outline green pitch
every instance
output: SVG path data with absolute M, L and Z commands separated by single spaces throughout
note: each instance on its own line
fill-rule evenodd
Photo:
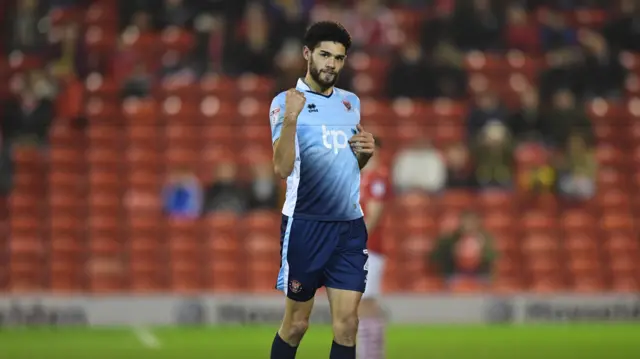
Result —
M 440 326 L 394 326 L 388 330 L 387 358 L 410 359 L 417 358 L 440 359 L 625 359 L 640 358 L 640 325 L 560 325 L 538 326 Z M 276 327 L 250 327 L 204 328 L 103 329 L 0 329 L 0 359 L 75 359 L 168 359 L 187 358 L 192 359 L 235 358 L 268 359 L 270 346 Z M 330 327 L 311 327 L 298 354 L 298 359 L 327 359 L 331 340 Z

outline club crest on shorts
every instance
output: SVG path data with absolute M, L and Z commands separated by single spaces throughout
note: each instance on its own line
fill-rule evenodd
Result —
M 298 293 L 302 290 L 302 286 L 300 282 L 296 280 L 292 280 L 289 284 L 290 291 L 293 293 Z

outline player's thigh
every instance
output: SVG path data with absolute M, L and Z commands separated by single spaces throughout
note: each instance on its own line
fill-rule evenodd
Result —
M 324 222 L 284 218 L 283 222 L 282 249 L 282 260 L 276 288 L 286 293 L 288 299 L 298 302 L 306 302 L 315 296 L 316 290 L 324 284 L 324 269 L 333 252 L 332 245 L 328 239 L 337 237 L 336 228 L 329 223 Z
M 334 329 L 337 328 L 348 331 L 357 329 L 358 313 L 358 309 L 363 293 L 358 291 L 331 288 L 327 287 L 327 293 L 330 304 L 331 313 Z
M 368 269 L 366 285 L 365 291 L 363 295 L 363 299 L 376 299 L 381 295 L 382 291 L 382 287 L 385 263 L 385 260 L 383 256 L 377 253 L 369 252 L 368 265 Z

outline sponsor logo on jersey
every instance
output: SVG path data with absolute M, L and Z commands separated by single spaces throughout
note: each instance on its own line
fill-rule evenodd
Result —
M 339 150 L 344 149 L 348 147 L 348 138 L 345 132 L 341 130 L 329 130 L 326 125 L 322 125 L 322 140 L 325 147 L 329 149 L 333 149 L 334 154 L 338 154 Z

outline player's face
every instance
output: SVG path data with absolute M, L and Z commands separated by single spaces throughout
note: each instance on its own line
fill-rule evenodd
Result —
M 346 49 L 341 43 L 325 41 L 320 43 L 312 52 L 308 50 L 305 51 L 305 56 L 308 61 L 308 67 L 310 75 L 317 84 L 324 88 L 329 88 L 335 85 L 338 79 L 340 71 L 342 70 L 346 57 Z

